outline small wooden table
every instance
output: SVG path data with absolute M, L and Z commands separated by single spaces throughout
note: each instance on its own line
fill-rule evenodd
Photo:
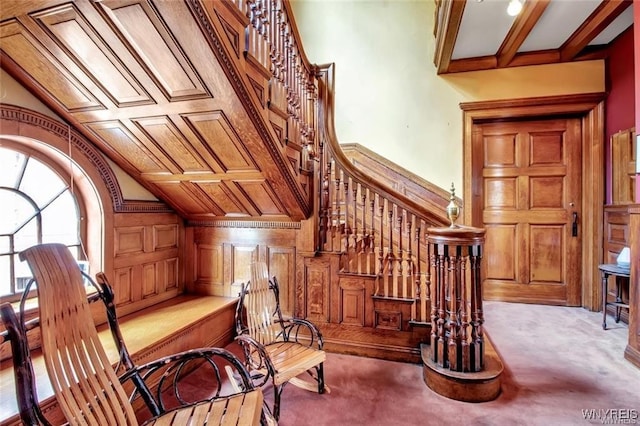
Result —
M 607 306 L 616 306 L 616 311 L 615 320 L 617 324 L 620 319 L 621 308 L 629 309 L 629 304 L 623 303 L 621 296 L 621 279 L 623 278 L 630 279 L 630 267 L 622 267 L 617 264 L 602 264 L 598 266 L 602 276 L 602 286 L 603 308 L 603 321 L 602 326 L 606 331 L 606 312 Z M 615 302 L 607 302 L 608 288 L 608 278 L 612 275 L 616 277 L 616 298 Z

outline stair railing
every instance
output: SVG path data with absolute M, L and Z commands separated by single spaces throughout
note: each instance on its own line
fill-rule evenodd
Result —
M 319 176 L 320 180 L 317 247 L 318 251 L 338 253 L 341 258 L 340 268 L 343 273 L 372 275 L 376 277 L 375 298 L 413 301 L 411 322 L 426 323 L 431 322 L 430 313 L 430 255 L 426 242 L 427 228 L 448 225 L 441 212 L 434 212 L 373 178 L 351 163 L 340 148 L 335 135 L 333 119 L 333 90 L 334 68 L 332 64 L 317 67 L 319 94 L 318 119 L 321 124 L 319 131 Z
M 245 32 L 245 49 L 244 54 L 247 61 L 258 64 L 269 73 L 269 86 L 268 103 L 269 109 L 287 118 L 286 141 L 297 145 L 307 151 L 304 155 L 313 157 L 315 150 L 315 139 L 317 124 L 315 117 L 317 93 L 316 81 L 312 67 L 306 56 L 302 47 L 289 2 L 284 0 L 229 0 L 250 20 Z
M 313 176 L 312 188 L 317 188 L 317 223 L 314 246 L 317 252 L 337 253 L 340 257 L 340 268 L 344 273 L 374 276 L 376 280 L 375 298 L 412 301 L 412 322 L 430 323 L 430 254 L 425 240 L 428 227 L 447 225 L 443 212 L 434 212 L 370 176 L 352 164 L 341 150 L 335 135 L 333 119 L 333 89 L 334 65 L 315 66 L 310 64 L 303 50 L 289 1 L 283 0 L 222 0 L 232 3 L 249 20 L 245 32 L 244 56 L 249 63 L 266 71 L 269 91 L 267 104 L 270 111 L 286 118 L 285 140 L 287 145 L 298 147 L 301 154 L 300 169 L 301 175 Z

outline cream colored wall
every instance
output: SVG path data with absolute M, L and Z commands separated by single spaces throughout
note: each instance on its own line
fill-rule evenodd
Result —
M 314 63 L 335 63 L 336 134 L 341 143 L 359 143 L 444 189 L 448 189 L 453 181 L 461 196 L 463 167 L 461 102 L 597 92 L 604 92 L 604 61 L 513 68 L 438 76 L 433 62 L 435 45 L 433 31 L 435 3 L 431 0 L 292 0 L 296 21 L 307 57 Z
M 53 118 L 61 122 L 65 121 L 41 102 L 19 83 L 8 74 L 4 70 L 0 69 L 0 103 L 19 106 L 36 111 Z M 129 200 L 148 200 L 157 201 L 156 197 L 138 183 L 121 168 L 111 161 L 108 161 L 118 180 L 124 199 Z M 0 129 L 0 137 L 2 134 L 2 129 Z

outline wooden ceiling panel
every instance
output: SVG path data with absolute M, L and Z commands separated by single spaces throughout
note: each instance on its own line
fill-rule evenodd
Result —
M 259 103 L 253 95 L 254 88 L 246 71 L 243 36 L 249 21 L 239 9 L 232 2 L 208 3 L 216 10 L 222 10 L 229 20 L 221 24 L 219 14 L 200 14 L 199 1 L 110 0 L 0 0 L 0 50 L 2 67 L 53 110 L 99 147 L 108 157 L 187 220 L 205 221 L 224 217 L 269 220 L 297 220 L 308 217 L 310 202 L 299 179 L 298 152 L 275 148 L 284 137 L 269 125 L 265 90 Z M 259 86 L 268 87 L 268 75 L 260 74 Z
M 78 69 L 90 76 L 93 81 L 111 100 L 117 106 L 124 107 L 132 105 L 151 104 L 155 102 L 136 79 L 130 70 L 135 69 L 130 62 L 126 65 L 113 53 L 111 46 L 107 46 L 102 37 L 95 32 L 92 26 L 78 11 L 74 5 L 67 5 L 34 15 L 33 18 L 44 28 L 61 50 L 67 52 L 70 60 L 77 64 Z M 81 78 L 86 76 L 77 76 Z
M 269 185 L 267 181 L 254 181 L 246 180 L 234 182 L 243 193 L 244 193 L 246 198 L 251 201 L 253 205 L 258 212 L 260 216 L 275 215 L 286 215 L 286 210 L 280 201 L 278 196 L 271 186 Z
M 35 10 L 40 10 L 50 8 L 64 3 L 68 3 L 68 0 L 41 0 L 19 1 L 5 1 L 7 0 L 1 2 L 2 6 L 0 9 L 0 20 L 3 21 L 14 17 L 27 14 Z
M 180 170 L 176 173 L 187 173 L 206 172 L 210 170 L 208 165 L 167 117 L 151 117 L 142 119 L 132 120 L 145 134 L 150 141 L 155 141 L 157 150 L 161 151 L 165 158 L 165 162 L 173 162 Z
M 122 36 L 148 69 L 167 98 L 172 101 L 190 99 L 207 98 L 212 96 L 205 88 L 203 83 L 167 29 L 166 25 L 161 19 L 156 10 L 148 3 L 126 3 L 119 0 L 99 2 L 105 13 Z
M 211 217 L 224 215 L 224 212 L 214 203 L 207 196 L 203 196 L 203 191 L 188 182 L 176 181 L 163 181 L 154 183 L 163 194 L 163 198 L 170 200 L 177 212 L 186 217 L 194 218 L 199 217 Z
M 131 134 L 121 122 L 112 121 L 110 122 L 88 123 L 87 128 L 91 130 L 99 139 L 105 141 L 107 145 L 102 148 L 113 152 L 120 157 L 120 166 L 124 162 L 128 163 L 130 167 L 124 167 L 126 171 L 142 173 L 151 173 L 168 172 L 161 164 L 141 142 Z
M 199 139 L 211 149 L 218 163 L 222 168 L 226 172 L 248 170 L 257 170 L 257 167 L 237 134 L 222 111 L 215 111 L 207 113 L 184 116 Z
M 50 53 L 36 38 L 31 35 L 21 23 L 16 20 L 12 20 L 2 24 L 0 31 L 2 51 L 27 73 L 58 103 L 71 112 L 98 109 L 105 109 L 95 96 L 54 57 Z
M 233 194 L 224 181 L 194 181 L 194 185 L 197 185 L 201 190 L 207 194 L 212 201 L 214 201 L 226 217 L 249 217 L 251 215 L 240 200 Z

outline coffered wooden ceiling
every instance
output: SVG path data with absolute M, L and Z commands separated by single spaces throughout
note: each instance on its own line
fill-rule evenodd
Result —
M 196 221 L 222 218 L 272 220 L 298 220 L 309 216 L 309 190 L 296 179 L 295 161 L 287 157 L 284 144 L 270 126 L 265 126 L 256 93 L 238 70 L 239 45 L 224 27 L 212 2 L 131 0 L 1 0 L 0 44 L 3 68 L 40 98 L 54 111 L 71 123 L 122 168 L 187 219 Z M 235 6 L 229 2 L 221 2 L 215 7 L 228 9 Z
M 438 5 L 437 15 L 435 63 L 439 74 L 500 68 L 527 65 L 535 65 L 604 58 L 608 44 L 633 24 L 633 0 L 519 0 L 522 4 L 522 11 L 515 17 L 507 15 L 507 7 L 510 0 L 435 0 Z

